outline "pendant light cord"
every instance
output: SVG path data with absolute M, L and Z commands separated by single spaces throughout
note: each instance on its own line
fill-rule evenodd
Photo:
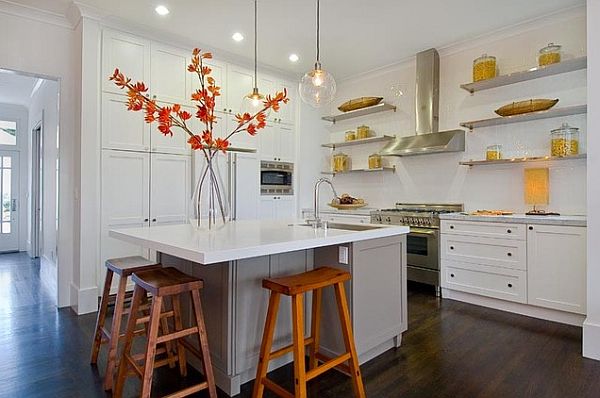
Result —
M 316 27 L 316 55 L 317 63 L 320 63 L 320 0 L 317 0 Z
M 257 82 L 257 0 L 254 0 L 254 18 L 255 16 L 254 25 L 254 88 L 258 87 Z

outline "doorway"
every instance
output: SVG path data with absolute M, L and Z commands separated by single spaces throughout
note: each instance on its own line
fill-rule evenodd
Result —
M 19 213 L 17 208 L 19 199 L 19 184 L 20 180 L 19 169 L 19 152 L 13 151 L 0 151 L 0 209 L 1 213 L 0 224 L 0 254 L 6 253 L 19 252 Z
M 32 131 L 31 140 L 31 166 L 30 207 L 30 218 L 31 222 L 30 229 L 30 256 L 33 258 L 40 258 L 43 235 L 43 219 L 42 215 L 43 187 L 43 135 L 42 128 L 43 122 L 38 122 Z

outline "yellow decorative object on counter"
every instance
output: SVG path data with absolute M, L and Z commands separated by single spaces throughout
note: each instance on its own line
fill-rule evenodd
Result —
M 348 155 L 345 154 L 340 152 L 333 155 L 333 162 L 332 169 L 334 173 L 344 172 L 349 170 L 349 159 Z
M 368 161 L 369 169 L 378 169 L 382 168 L 382 160 L 381 155 L 380 155 L 376 153 L 369 156 Z
M 357 127 L 357 139 L 364 139 L 369 138 L 370 134 L 370 129 L 368 126 L 364 125 Z
M 496 57 L 492 56 L 488 56 L 486 53 L 481 56 L 473 61 L 473 81 L 475 82 L 479 81 L 493 78 L 497 76 L 497 68 Z
M 501 145 L 491 145 L 487 147 L 486 152 L 486 160 L 497 160 L 502 159 L 502 153 L 501 151 L 502 149 Z
M 556 157 L 561 157 L 577 155 L 579 154 L 579 129 L 568 125 L 568 123 L 564 123 L 560 128 L 551 131 L 551 156 Z
M 351 130 L 345 132 L 345 141 L 352 141 L 356 140 L 356 132 Z
M 545 48 L 540 49 L 539 53 L 538 62 L 540 67 L 541 67 L 561 62 L 561 46 L 553 43 L 549 43 Z

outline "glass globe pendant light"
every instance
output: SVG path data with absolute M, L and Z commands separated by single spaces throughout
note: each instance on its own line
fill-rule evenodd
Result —
M 254 0 L 254 70 L 254 86 L 252 91 L 243 97 L 241 113 L 248 113 L 253 116 L 264 108 L 264 104 L 265 96 L 259 92 L 258 88 L 257 79 L 257 0 Z M 268 114 L 270 112 L 266 111 L 264 112 Z
M 326 71 L 322 69 L 320 61 L 320 0 L 317 0 L 316 36 L 316 61 L 314 69 L 306 73 L 303 77 L 299 85 L 299 93 L 302 100 L 313 107 L 318 108 L 333 101 L 336 90 L 336 82 L 332 75 Z

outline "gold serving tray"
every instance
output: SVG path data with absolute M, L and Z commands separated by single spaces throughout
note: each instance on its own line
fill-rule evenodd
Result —
M 380 103 L 383 99 L 383 97 L 360 97 L 358 98 L 352 99 L 342 104 L 338 107 L 338 110 L 345 112 L 364 108 L 376 105 Z
M 504 106 L 496 110 L 494 112 L 503 117 L 518 115 L 528 113 L 548 110 L 554 106 L 558 103 L 559 99 L 531 99 L 526 101 L 514 102 Z
M 356 209 L 364 207 L 368 204 L 366 203 L 348 204 L 344 204 L 328 203 L 329 206 L 340 210 L 345 210 Z

